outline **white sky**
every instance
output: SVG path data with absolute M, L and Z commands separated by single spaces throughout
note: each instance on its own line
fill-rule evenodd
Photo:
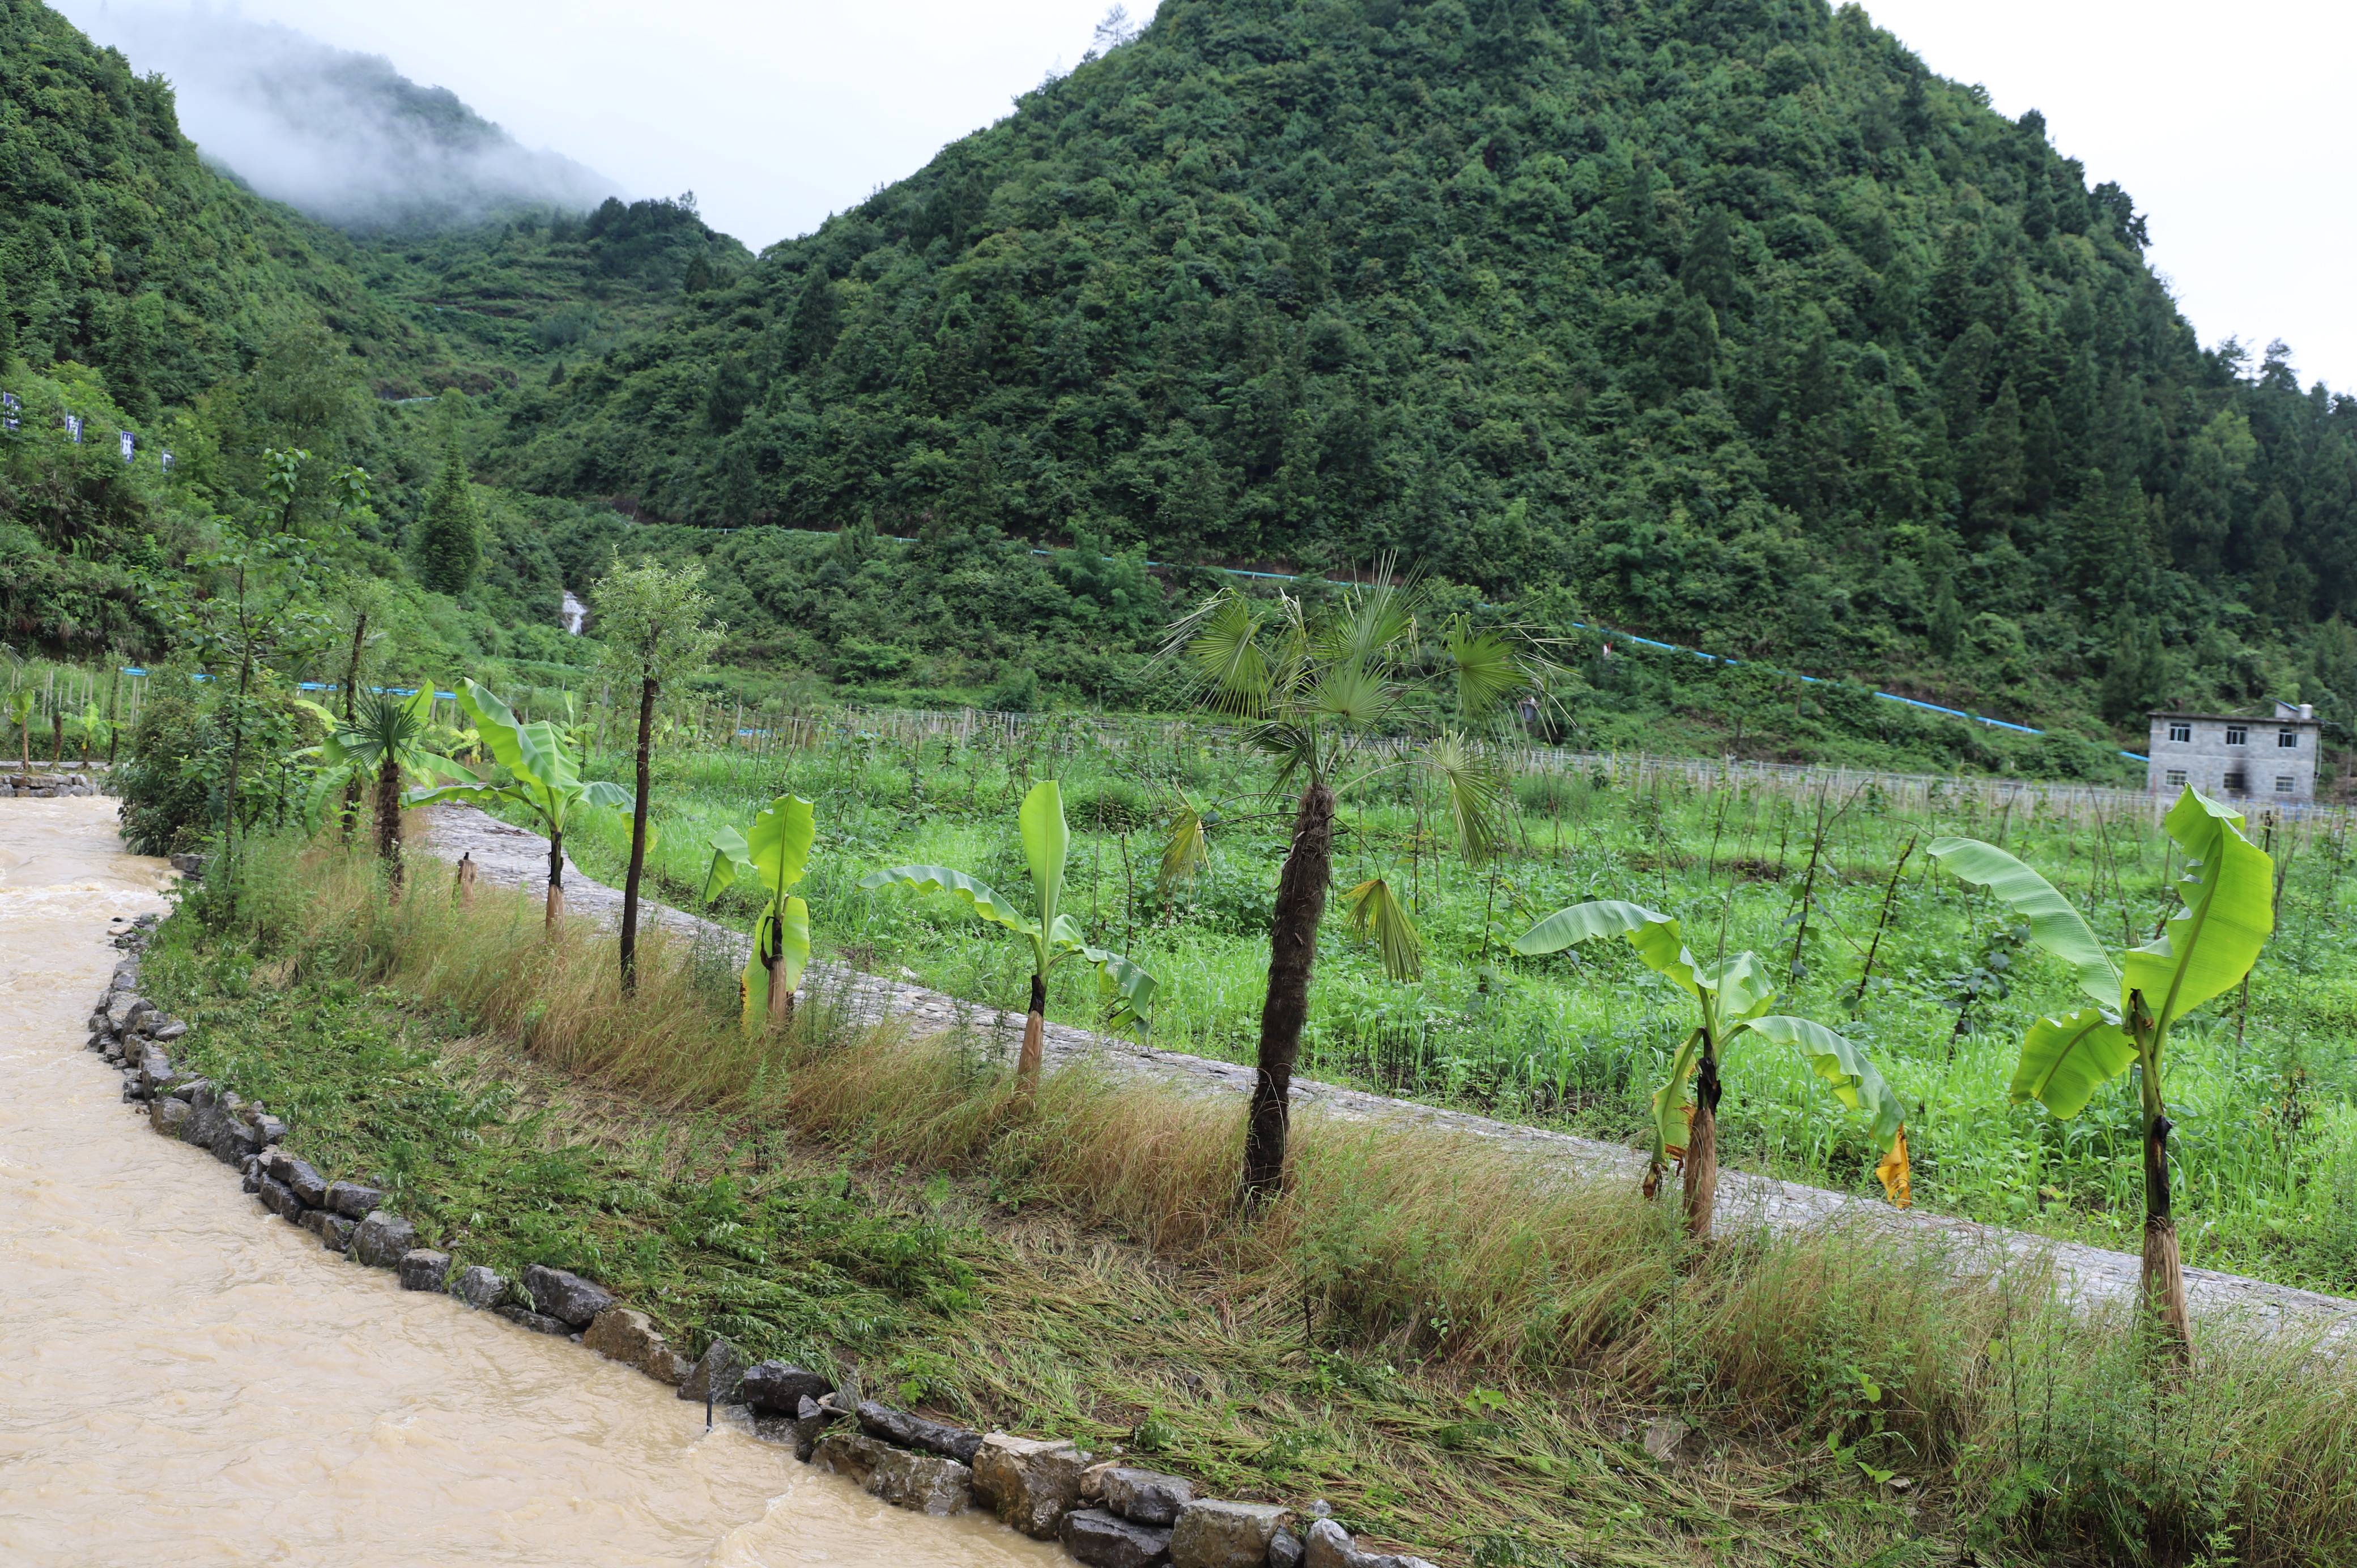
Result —
M 1075 64 L 1110 0 L 903 0 L 888 5 L 783 0 L 243 0 L 242 14 L 294 27 L 335 45 L 385 55 L 416 81 L 447 87 L 529 145 L 551 147 L 608 175 L 638 195 L 695 190 L 706 220 L 756 248 L 795 234 L 921 166 L 940 146 L 997 118 L 1054 63 Z M 2169 276 L 2202 341 L 2288 339 L 2302 378 L 2357 389 L 2357 316 L 2344 301 L 2342 268 L 2357 237 L 2341 122 L 2348 62 L 2357 56 L 2357 7 L 2303 0 L 1871 0 L 1867 10 L 1943 76 L 1986 84 L 2000 112 L 2042 109 L 2060 150 L 2084 162 L 2091 181 L 2118 180 L 2149 216 L 2153 263 Z M 1155 0 L 1129 0 L 1134 18 L 1150 16 Z M 69 9 L 85 16 L 103 0 L 71 0 Z

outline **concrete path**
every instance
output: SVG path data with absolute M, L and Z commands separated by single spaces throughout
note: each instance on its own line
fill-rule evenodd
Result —
M 2088 1304 L 2135 1299 L 2141 1272 L 2138 1256 L 1919 1211 L 1897 1212 L 1882 1203 L 1747 1173 L 1723 1170 L 1718 1201 L 1727 1223 L 1753 1219 L 1781 1227 L 1859 1223 L 1949 1238 L 1963 1252 L 2050 1259 L 2070 1294 Z M 1335 1115 L 1446 1129 L 1532 1150 L 1580 1173 L 1641 1178 L 1644 1156 L 1623 1146 L 1297 1078 L 1293 1101 Z M 2357 1302 L 2210 1270 L 2187 1268 L 2184 1278 L 2195 1314 L 2263 1327 L 2357 1332 Z M 905 1018 L 919 1031 L 959 1028 L 1005 1033 L 1011 1051 L 1023 1018 L 889 979 L 814 963 L 803 989 L 842 998 L 857 1016 Z M 1050 1022 L 1044 1045 L 1049 1066 L 1085 1060 L 1102 1071 L 1145 1076 L 1184 1090 L 1245 1095 L 1254 1077 L 1250 1067 L 1165 1050 Z M 470 853 L 486 885 L 538 888 L 545 886 L 547 840 L 469 807 L 430 807 L 422 845 L 446 861 Z M 648 902 L 641 917 L 694 940 L 718 942 L 741 961 L 750 942 L 748 935 L 662 905 Z M 568 911 L 610 921 L 619 916 L 622 894 L 585 876 L 567 857 L 565 880 Z

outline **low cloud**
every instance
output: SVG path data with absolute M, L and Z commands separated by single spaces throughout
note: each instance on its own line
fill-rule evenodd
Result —
M 163 74 L 176 89 L 181 126 L 205 157 L 265 196 L 349 231 L 459 226 L 523 206 L 587 209 L 618 190 L 616 183 L 556 153 L 527 149 L 444 88 L 421 86 L 400 74 L 387 59 L 338 49 L 287 27 L 218 12 L 66 1 L 59 8 L 98 43 L 118 48 L 139 74 Z

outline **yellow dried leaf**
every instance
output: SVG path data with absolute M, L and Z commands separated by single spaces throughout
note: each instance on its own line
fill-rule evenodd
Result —
M 1910 1169 L 1905 1127 L 1901 1125 L 1891 1147 L 1877 1164 L 1875 1174 L 1883 1186 L 1889 1199 L 1895 1208 L 1903 1208 L 1910 1207 L 1911 1200 Z

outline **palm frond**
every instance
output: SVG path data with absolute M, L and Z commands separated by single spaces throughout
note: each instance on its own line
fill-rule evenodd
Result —
M 1374 876 L 1346 892 L 1351 927 L 1359 937 L 1373 939 L 1388 979 L 1404 982 L 1421 978 L 1421 938 L 1401 901 L 1385 879 Z
M 1496 629 L 1475 628 L 1461 618 L 1451 623 L 1443 643 L 1453 672 L 1458 713 L 1465 723 L 1476 723 L 1501 704 L 1521 694 L 1536 693 L 1540 686 L 1527 662 L 1508 637 Z
M 1509 792 L 1492 757 L 1474 746 L 1461 733 L 1446 730 L 1424 747 L 1421 761 L 1442 778 L 1446 789 L 1454 836 L 1460 852 L 1474 860 L 1486 859 L 1503 844 L 1511 809 Z
M 1219 591 L 1174 628 L 1165 651 L 1181 663 L 1214 707 L 1247 716 L 1260 712 L 1271 687 L 1269 660 L 1258 639 L 1263 618 L 1240 594 L 1231 588 Z
M 1171 817 L 1168 834 L 1161 855 L 1158 885 L 1166 892 L 1178 882 L 1192 877 L 1208 866 L 1210 860 L 1209 824 L 1204 812 L 1184 795 Z
M 1392 704 L 1388 683 L 1365 663 L 1354 658 L 1325 666 L 1318 675 L 1308 697 L 1317 711 L 1351 727 L 1364 729 L 1376 725 Z

